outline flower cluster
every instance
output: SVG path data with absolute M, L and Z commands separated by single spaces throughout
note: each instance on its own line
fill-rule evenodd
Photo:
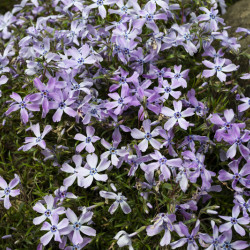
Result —
M 185 246 L 189 249 L 246 249 L 249 245 L 244 237 L 249 232 L 250 214 L 249 188 L 250 184 L 250 131 L 248 131 L 250 99 L 244 95 L 244 84 L 250 77 L 228 54 L 240 56 L 240 45 L 237 38 L 229 36 L 224 21 L 219 14 L 219 3 L 224 13 L 225 9 L 224 0 L 198 1 L 192 1 L 191 5 L 177 1 L 151 0 L 147 1 L 127 0 L 53 0 L 49 1 L 24 0 L 0 18 L 0 85 L 2 91 L 4 126 L 18 120 L 19 134 L 27 134 L 22 145 L 16 150 L 46 166 L 50 175 L 37 192 L 15 189 L 20 180 L 17 175 L 9 184 L 0 176 L 0 200 L 4 200 L 4 208 L 9 209 L 11 205 L 9 197 L 20 195 L 40 215 L 32 219 L 39 240 L 38 250 L 49 244 L 58 249 L 82 249 L 90 243 L 93 249 L 112 249 L 116 239 L 119 247 L 127 246 L 131 249 L 157 248 L 170 245 L 173 250 Z M 147 247 L 143 242 L 146 235 L 153 240 Z M 228 203 L 229 207 L 223 207 L 224 192 Z M 37 174 L 33 180 L 38 189 L 37 180 L 41 175 Z M 249 33 L 249 30 L 240 28 L 239 32 Z M 143 232 L 144 238 L 134 237 Z M 15 208 L 20 205 L 14 198 Z M 109 241 L 104 243 L 106 233 Z

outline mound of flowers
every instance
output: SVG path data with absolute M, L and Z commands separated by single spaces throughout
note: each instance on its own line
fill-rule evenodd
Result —
M 236 31 L 240 36 L 230 37 L 228 33 L 229 24 L 225 24 L 219 13 L 226 11 L 224 0 L 189 1 L 149 0 L 23 0 L 10 11 L 0 17 L 0 38 L 1 136 L 10 140 L 2 146 L 0 180 L 0 208 L 2 212 L 1 227 L 2 247 L 17 249 L 115 249 L 126 246 L 130 249 L 177 249 L 249 249 L 250 176 L 249 111 L 250 99 L 245 92 L 250 75 L 241 65 L 241 61 L 249 58 L 238 42 L 250 33 L 248 29 L 239 27 Z M 7 170 L 13 154 L 17 163 Z M 11 138 L 11 131 L 15 131 L 15 137 Z

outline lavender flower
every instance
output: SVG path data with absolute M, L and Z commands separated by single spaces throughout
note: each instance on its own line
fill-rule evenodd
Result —
M 8 115 L 14 111 L 18 111 L 16 110 L 20 109 L 21 118 L 23 123 L 27 123 L 29 119 L 29 115 L 26 109 L 30 110 L 31 111 L 39 111 L 40 109 L 38 104 L 29 104 L 30 98 L 32 96 L 28 95 L 22 99 L 19 94 L 13 92 L 10 96 L 11 98 L 15 100 L 15 103 L 6 111 L 6 115 Z
M 103 182 L 107 181 L 108 177 L 107 174 L 99 174 L 99 172 L 106 170 L 110 165 L 110 161 L 107 161 L 107 159 L 102 159 L 98 165 L 97 167 L 98 159 L 97 155 L 93 153 L 86 156 L 87 163 L 84 168 L 83 170 L 83 174 L 86 178 L 82 180 L 82 184 L 84 187 L 85 188 L 89 187 L 92 183 L 94 179 L 98 181 L 103 181 Z
M 206 245 L 207 249 L 212 250 L 219 250 L 221 245 L 225 238 L 224 234 L 219 236 L 219 231 L 217 226 L 216 226 L 214 221 L 211 221 L 211 225 L 213 230 L 213 233 L 212 238 L 210 235 L 202 233 L 199 236 L 201 244 L 201 245 L 205 245 L 206 244 L 202 244 L 201 240 L 205 242 L 210 245 Z
M 249 97 L 246 97 L 242 98 L 239 100 L 245 103 L 239 105 L 238 108 L 239 112 L 242 112 L 248 109 L 249 109 L 250 105 L 250 98 Z
M 223 169 L 219 171 L 219 174 L 218 179 L 221 181 L 225 181 L 232 180 L 232 188 L 236 190 L 237 191 L 241 191 L 241 188 L 237 187 L 236 185 L 239 183 L 248 188 L 250 187 L 250 183 L 248 183 L 248 178 L 245 178 L 243 177 L 250 174 L 250 162 L 246 163 L 240 171 L 238 169 L 241 158 L 237 159 L 239 160 L 235 160 L 229 163 L 228 165 L 233 174 L 230 173 L 224 170 Z
M 56 241 L 62 242 L 62 241 L 60 236 L 64 233 L 61 231 L 67 227 L 69 223 L 68 219 L 64 218 L 63 220 L 59 222 L 59 217 L 57 216 L 53 216 L 52 215 L 51 222 L 52 223 L 44 222 L 42 228 L 40 229 L 44 231 L 48 231 L 47 233 L 40 238 L 41 243 L 45 246 L 50 242 L 54 235 L 55 242 Z
M 91 219 L 93 215 L 93 212 L 87 211 L 83 211 L 82 215 L 78 219 L 75 213 L 69 208 L 66 210 L 66 214 L 68 219 L 71 224 L 67 226 L 67 227 L 63 229 L 63 232 L 68 234 L 72 232 L 73 232 L 73 235 L 72 240 L 73 244 L 78 245 L 76 244 L 81 244 L 84 240 L 80 233 L 81 232 L 86 235 L 91 236 L 96 236 L 96 230 L 88 226 L 85 226 L 82 224 L 87 223 L 91 220 Z
M 152 154 L 150 154 L 151 158 L 156 161 L 145 166 L 141 168 L 144 170 L 144 171 L 149 173 L 149 172 L 157 170 L 159 167 L 163 176 L 166 181 L 171 178 L 171 173 L 169 169 L 169 167 L 180 167 L 182 163 L 182 160 L 179 158 L 172 159 L 168 159 L 159 152 L 160 151 L 154 150 L 156 151 Z
M 18 150 L 28 151 L 28 150 L 34 146 L 38 145 L 43 149 L 47 148 L 46 147 L 46 143 L 43 139 L 47 133 L 49 133 L 52 129 L 53 128 L 49 125 L 46 125 L 42 134 L 40 132 L 40 124 L 38 123 L 36 124 L 31 126 L 30 129 L 32 130 L 36 137 L 26 137 L 25 140 L 26 145 L 21 146 Z
M 124 230 L 120 231 L 115 235 L 114 239 L 118 240 L 117 241 L 118 246 L 120 247 L 129 246 L 129 250 L 134 250 L 133 246 L 132 245 L 131 236 L 132 238 L 135 234 L 136 233 L 128 234 L 124 231 L 122 231 Z
M 229 143 L 231 146 L 227 151 L 227 155 L 226 153 L 227 158 L 231 158 L 232 159 L 236 154 L 236 149 L 238 148 L 242 156 L 247 160 L 249 157 L 249 150 L 245 145 L 244 147 L 243 143 L 249 141 L 250 139 L 249 131 L 246 130 L 243 135 L 241 135 L 240 128 L 237 126 L 233 126 L 231 130 L 227 132 L 229 133 L 223 135 L 223 140 Z
M 147 150 L 148 146 L 148 141 L 152 146 L 152 147 L 156 149 L 160 149 L 161 143 L 155 139 L 153 138 L 156 137 L 158 134 L 159 136 L 159 127 L 156 127 L 151 133 L 151 121 L 148 119 L 143 121 L 143 126 L 144 132 L 141 131 L 135 128 L 131 131 L 131 136 L 136 139 L 143 139 L 138 145 L 139 149 L 143 152 L 144 152 Z
M 19 178 L 15 177 L 15 178 L 11 180 L 9 184 L 0 176 L 0 187 L 4 190 L 0 190 L 0 199 L 3 200 L 4 200 L 4 206 L 7 210 L 8 209 L 11 207 L 10 199 L 10 195 L 12 197 L 14 197 L 20 194 L 20 190 L 18 189 L 13 189 L 19 182 Z
M 75 163 L 76 168 L 71 167 L 68 163 L 65 163 L 63 164 L 61 170 L 64 172 L 72 174 L 64 180 L 63 185 L 64 183 L 64 186 L 68 187 L 72 185 L 77 178 L 77 182 L 78 186 L 82 187 L 82 182 L 84 178 L 84 170 L 82 166 L 81 168 L 82 162 L 82 157 L 79 155 L 74 155 L 72 158 L 74 163 Z
M 165 77 L 171 78 L 171 81 L 173 85 L 177 87 L 182 86 L 184 88 L 188 87 L 187 86 L 187 83 L 185 79 L 188 77 L 189 69 L 185 70 L 181 72 L 182 65 L 177 66 L 176 64 L 174 67 L 174 73 L 170 72 L 166 72 L 165 75 Z
M 232 231 L 231 229 L 229 230 L 225 232 L 224 232 L 223 236 L 224 236 L 223 242 L 220 244 L 220 248 L 223 249 L 237 249 L 235 250 L 241 249 L 245 249 L 249 247 L 249 243 L 248 245 L 247 241 L 241 241 L 243 240 L 236 241 L 231 243 L 232 237 Z
M 187 130 L 188 126 L 190 126 L 190 123 L 185 120 L 184 118 L 187 117 L 194 115 L 194 108 L 189 108 L 184 111 L 180 111 L 182 110 L 182 103 L 181 101 L 175 102 L 177 101 L 173 101 L 174 109 L 174 111 L 167 107 L 163 107 L 161 113 L 166 116 L 170 117 L 170 119 L 165 123 L 164 128 L 165 129 L 169 131 L 178 121 L 179 126 L 184 129 Z
M 113 192 L 108 192 L 103 190 L 99 192 L 100 196 L 106 199 L 114 199 L 115 201 L 110 207 L 108 211 L 112 214 L 116 211 L 120 204 L 122 211 L 126 214 L 127 214 L 131 212 L 131 208 L 130 207 L 127 203 L 126 200 L 128 199 L 121 193 L 119 193 L 117 194 Z M 117 191 L 116 187 L 112 184 L 111 183 L 111 187 L 115 192 Z
M 226 81 L 226 74 L 223 72 L 230 72 L 235 71 L 237 70 L 239 66 L 237 66 L 234 64 L 230 64 L 226 66 L 224 66 L 225 62 L 225 59 L 223 58 L 215 58 L 215 63 L 210 62 L 206 60 L 202 61 L 202 63 L 207 67 L 212 69 L 210 70 L 204 70 L 202 74 L 205 78 L 211 77 L 212 76 L 216 74 L 220 81 L 222 82 Z
M 46 204 L 46 208 L 41 202 L 37 202 L 33 208 L 36 212 L 41 213 L 42 215 L 33 219 L 33 223 L 36 225 L 40 224 L 47 219 L 52 219 L 52 216 L 58 216 L 65 213 L 65 208 L 63 207 L 56 207 L 55 204 L 56 201 L 52 195 L 47 195 L 43 197 L 43 198 Z
M 94 136 L 95 130 L 92 126 L 87 126 L 86 129 L 86 135 L 88 136 L 85 136 L 79 133 L 75 135 L 74 139 L 77 140 L 82 141 L 82 143 L 81 143 L 76 147 L 76 151 L 80 152 L 85 148 L 88 153 L 92 153 L 96 150 L 95 149 L 92 143 L 94 143 L 99 140 L 100 140 L 100 137 L 96 136 Z
M 243 227 L 240 226 L 243 225 L 248 225 L 250 222 L 250 218 L 246 217 L 244 217 L 238 218 L 239 214 L 240 214 L 240 210 L 238 206 L 234 206 L 232 210 L 232 216 L 218 216 L 221 218 L 229 222 L 223 224 L 219 227 L 219 231 L 222 232 L 229 231 L 231 228 L 233 226 L 236 232 L 242 236 L 246 235 L 245 234 L 245 231 Z
M 173 250 L 180 247 L 187 243 L 188 243 L 188 249 L 192 249 L 197 250 L 199 249 L 197 244 L 195 240 L 196 237 L 199 230 L 200 225 L 200 221 L 198 220 L 197 219 L 195 226 L 196 227 L 192 230 L 191 234 L 189 234 L 187 226 L 185 225 L 181 222 L 179 222 L 177 233 L 182 237 L 181 239 L 170 244 Z
M 169 214 L 159 213 L 154 220 L 154 224 L 147 227 L 147 235 L 149 236 L 153 236 L 159 234 L 163 229 L 164 231 L 164 235 L 160 242 L 161 247 L 169 245 L 171 240 L 171 233 L 174 229 L 174 226 L 171 224 L 176 220 L 176 216 L 173 214 Z

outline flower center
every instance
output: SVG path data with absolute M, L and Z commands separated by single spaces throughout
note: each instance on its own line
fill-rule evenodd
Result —
M 58 226 L 52 225 L 50 231 L 51 229 L 52 234 L 53 233 L 57 231 L 57 227 Z
M 102 6 L 103 4 L 103 0 L 97 0 L 96 4 L 98 5 L 96 6 Z
M 191 235 L 187 238 L 189 243 L 193 243 L 194 241 L 194 239 Z
M 184 35 L 184 39 L 188 41 L 191 40 L 191 35 L 186 33 Z
M 65 191 L 61 192 L 60 191 L 60 196 L 63 198 L 65 198 L 67 194 L 67 192 Z
M 232 127 L 231 123 L 228 122 L 224 124 L 224 128 L 227 130 L 232 128 Z
M 210 15 L 210 19 L 215 19 L 215 15 L 212 13 L 210 13 L 209 17 Z
M 74 83 L 72 87 L 73 90 L 79 90 L 80 89 L 80 85 L 78 83 Z
M 222 66 L 215 66 L 215 70 L 218 72 L 222 71 Z
M 90 175 L 95 175 L 97 173 L 97 169 L 95 168 L 91 168 L 90 173 Z
M 48 91 L 47 90 L 43 90 L 41 93 L 42 97 L 47 98 L 48 95 Z
M 129 55 L 130 54 L 130 50 L 128 48 L 124 48 L 123 52 L 125 55 Z
M 235 140 L 235 142 L 237 145 L 241 145 L 242 141 L 241 138 L 239 138 Z
M 212 244 L 215 246 L 218 246 L 219 242 L 217 238 L 215 239 L 214 239 Z
M 163 157 L 159 159 L 159 162 L 161 165 L 166 164 L 167 160 L 165 157 Z
M 228 250 L 232 249 L 231 246 L 232 245 L 228 242 L 225 242 L 222 247 L 224 250 Z
M 74 229 L 76 230 L 80 230 L 81 226 L 81 223 L 77 222 L 75 222 L 73 226 Z
M 113 155 L 117 153 L 116 150 L 116 148 L 112 147 L 109 149 L 111 154 L 113 154 Z
M 9 195 L 11 190 L 8 186 L 7 188 L 4 189 L 4 193 L 5 195 Z
M 178 119 L 182 117 L 180 112 L 176 112 L 175 114 L 174 112 L 174 116 L 177 120 Z
M 41 136 L 40 136 L 36 138 L 36 141 L 37 143 L 41 141 L 42 140 Z
M 164 89 L 166 93 L 170 93 L 171 92 L 171 88 L 169 87 L 167 87 Z
M 154 19 L 154 15 L 152 14 L 147 14 L 146 17 L 147 22 L 148 21 L 152 21 Z
M 149 141 L 152 137 L 151 133 L 146 133 L 145 135 L 145 139 L 147 139 Z
M 119 98 L 118 100 L 118 104 L 123 104 L 123 100 L 124 102 L 123 98 Z
M 84 62 L 84 58 L 79 58 L 77 61 L 78 64 L 82 65 Z
M 59 107 L 60 109 L 64 109 L 66 106 L 67 105 L 63 102 L 61 102 L 60 104 L 59 102 Z
M 177 79 L 181 78 L 181 74 L 180 73 L 176 73 L 174 76 L 175 79 Z
M 241 175 L 239 173 L 235 173 L 237 174 L 234 174 L 233 179 L 237 180 L 235 181 L 240 181 L 241 179 Z
M 121 84 L 125 84 L 126 82 L 126 78 L 124 77 L 120 77 L 119 83 Z
M 23 109 L 27 106 L 26 105 L 25 101 L 21 101 L 19 104 L 19 106 L 22 110 Z
M 90 143 L 91 141 L 91 137 L 87 137 L 86 139 L 86 143 Z
M 127 13 L 128 9 L 128 7 L 126 6 L 122 6 L 121 8 L 121 12 L 122 10 L 123 12 Z
M 143 65 L 144 64 L 144 60 L 142 59 L 138 59 L 137 61 L 139 65 Z
M 95 109 L 91 109 L 90 113 L 94 115 L 98 114 L 97 113 L 97 110 Z
M 51 210 L 47 209 L 44 213 L 44 214 L 46 217 L 50 217 L 51 215 Z
M 237 219 L 235 218 L 231 218 L 231 223 L 233 224 L 237 224 Z

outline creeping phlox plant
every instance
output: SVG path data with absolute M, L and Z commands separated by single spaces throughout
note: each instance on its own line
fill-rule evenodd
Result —
M 0 17 L 1 148 L 0 191 L 1 226 L 1 249 L 77 249 L 115 249 L 126 246 L 130 249 L 171 249 L 249 249 L 250 195 L 250 152 L 249 115 L 250 100 L 246 91 L 250 76 L 245 66 L 240 63 L 250 57 L 242 50 L 239 41 L 250 34 L 250 30 L 239 27 L 236 31 L 241 37 L 231 37 L 220 13 L 224 13 L 226 5 L 223 0 L 191 1 L 159 0 L 23 0 L 10 11 Z

